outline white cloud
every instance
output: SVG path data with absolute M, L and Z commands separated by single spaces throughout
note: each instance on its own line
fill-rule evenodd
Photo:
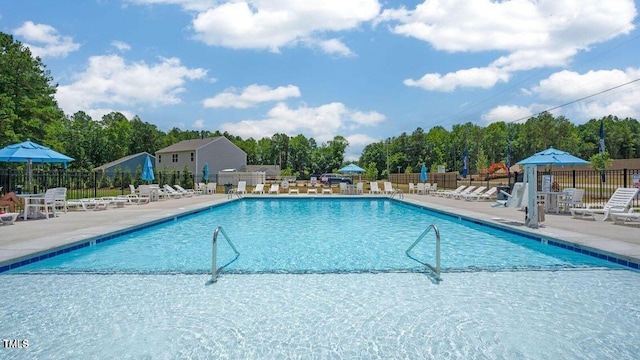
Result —
M 54 27 L 44 24 L 35 24 L 30 21 L 26 21 L 22 26 L 13 30 L 14 34 L 25 39 L 24 44 L 29 47 L 33 55 L 43 58 L 48 57 L 66 57 L 69 53 L 79 49 L 80 45 L 73 42 L 72 36 L 61 36 Z
M 360 157 L 364 148 L 368 145 L 379 141 L 379 139 L 376 139 L 365 134 L 353 134 L 345 137 L 349 144 L 348 148 L 345 151 L 345 160 L 350 161 L 357 161 Z
M 132 119 L 136 114 L 130 111 L 125 110 L 121 110 L 110 108 L 96 108 L 90 109 L 83 111 L 90 116 L 93 120 L 97 121 L 101 120 L 103 116 L 114 112 L 118 112 L 125 116 L 128 119 Z
M 629 68 L 623 71 L 617 69 L 609 70 L 589 71 L 583 74 L 571 71 L 560 71 L 541 81 L 538 86 L 532 87 L 531 91 L 544 99 L 553 100 L 559 102 L 570 102 L 617 87 L 640 78 L 640 68 Z M 636 84 L 632 84 L 597 95 L 581 101 L 574 107 L 574 111 L 578 117 L 584 120 L 614 114 L 619 117 L 640 117 L 640 87 Z
M 364 112 L 348 109 L 344 104 L 337 102 L 314 107 L 301 106 L 293 110 L 283 103 L 279 103 L 268 112 L 266 118 L 259 120 L 245 120 L 235 123 L 226 123 L 221 125 L 221 131 L 227 131 L 243 138 L 251 137 L 258 139 L 271 136 L 276 133 L 283 133 L 293 136 L 302 133 L 315 139 L 319 142 L 327 142 L 335 136 L 344 134 L 344 129 L 354 129 L 364 125 L 375 125 L 385 120 L 385 116 L 374 111 L 370 112 Z
M 279 52 L 281 48 L 301 44 L 317 44 L 325 51 L 329 51 L 334 54 L 351 54 L 350 50 L 343 43 L 333 40 L 322 40 L 322 35 L 329 32 L 345 31 L 355 29 L 364 22 L 374 19 L 380 11 L 380 5 L 377 0 L 327 0 L 319 1 L 297 0 L 241 0 L 239 1 L 225 1 L 215 5 L 197 15 L 192 23 L 196 38 L 209 45 L 227 47 L 237 49 L 267 49 L 274 52 Z
M 356 55 L 343 43 L 339 40 L 335 39 L 329 39 L 331 40 L 326 40 L 318 42 L 318 45 L 325 53 L 332 54 L 344 57 L 352 57 Z
M 232 88 L 228 89 L 214 97 L 205 99 L 203 103 L 205 107 L 222 108 L 227 108 L 231 107 L 245 109 L 264 102 L 281 101 L 291 97 L 300 97 L 301 95 L 298 87 L 293 85 L 289 85 L 285 87 L 280 87 L 273 89 L 268 86 L 253 84 L 245 88 L 239 94 L 236 89 Z
M 409 79 L 404 80 L 404 84 L 408 86 L 420 87 L 427 90 L 449 92 L 453 91 L 458 87 L 474 87 L 489 88 L 494 86 L 498 81 L 507 82 L 509 78 L 509 74 L 494 67 L 486 67 L 484 68 L 472 68 L 442 75 L 438 73 L 432 73 L 424 75 L 421 79 L 417 80 Z
M 482 120 L 488 124 L 489 123 L 497 122 L 501 121 L 509 123 L 519 119 L 526 118 L 534 116 L 534 112 L 529 107 L 525 107 L 513 105 L 502 105 L 490 110 L 489 112 L 481 116 Z
M 203 129 L 205 124 L 204 120 L 202 119 L 197 119 L 192 125 L 193 128 L 199 129 Z
M 402 8 L 385 10 L 374 23 L 390 22 L 392 32 L 427 42 L 437 50 L 452 52 L 481 52 L 498 51 L 507 53 L 489 64 L 487 68 L 497 68 L 502 75 L 512 72 L 551 66 L 565 66 L 578 51 L 588 50 L 590 46 L 617 36 L 630 33 L 634 29 L 633 20 L 637 13 L 633 0 L 613 0 L 605 2 L 598 0 L 540 0 L 536 1 L 522 0 L 501 1 L 497 0 L 441 0 L 422 2 L 413 11 Z M 443 75 L 426 74 L 420 86 L 428 90 L 449 91 L 458 86 L 485 86 L 492 81 L 461 82 L 458 71 Z M 416 81 L 411 79 L 408 85 L 415 85 Z M 602 34 L 611 34 L 606 39 Z
M 161 58 L 157 64 L 147 64 L 143 62 L 135 62 L 127 63 L 123 58 L 116 55 L 108 56 L 95 56 L 90 58 L 86 69 L 82 72 L 74 75 L 75 83 L 58 87 L 56 98 L 62 109 L 69 114 L 80 110 L 89 112 L 92 108 L 111 107 L 115 106 L 128 107 L 144 104 L 158 105 L 163 104 L 176 104 L 182 102 L 179 96 L 184 90 L 186 80 L 200 79 L 206 77 L 207 71 L 199 68 L 191 69 L 184 67 L 177 58 Z
M 111 42 L 111 45 L 117 49 L 122 52 L 126 51 L 131 50 L 131 46 L 124 42 L 115 40 Z

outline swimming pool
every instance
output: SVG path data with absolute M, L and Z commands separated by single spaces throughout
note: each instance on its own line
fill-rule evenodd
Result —
M 434 224 L 439 228 L 442 241 L 441 250 L 443 272 L 464 271 L 523 269 L 556 269 L 590 267 L 617 267 L 618 265 L 590 256 L 546 244 L 510 232 L 449 216 L 420 207 L 386 199 L 321 199 L 315 198 L 289 199 L 256 198 L 228 203 L 178 220 L 124 235 L 114 239 L 15 269 L 13 273 L 33 272 L 136 273 L 205 273 L 211 271 L 211 235 L 215 227 L 222 226 L 240 253 L 238 260 L 233 262 L 235 255 L 227 242 L 220 238 L 218 252 L 219 264 L 231 263 L 224 270 L 228 273 L 324 273 L 425 271 L 424 266 L 406 256 L 405 251 L 429 225 Z M 432 233 L 410 252 L 424 262 L 435 263 L 435 239 Z
M 29 339 L 28 349 L 0 349 L 3 358 L 160 358 L 271 359 L 280 358 L 387 359 L 391 358 L 522 359 L 635 359 L 640 351 L 637 335 L 640 331 L 640 274 L 573 252 L 556 253 L 554 247 L 526 238 L 519 243 L 510 232 L 498 241 L 513 252 L 544 253 L 532 262 L 526 257 L 514 263 L 504 261 L 504 254 L 479 267 L 446 260 L 453 250 L 444 248 L 446 241 L 464 241 L 447 237 L 448 222 L 493 233 L 493 228 L 385 200 L 377 203 L 377 210 L 368 216 L 368 227 L 377 240 L 381 230 L 402 239 L 402 253 L 428 224 L 404 225 L 398 230 L 386 230 L 393 212 L 408 207 L 420 217 L 433 215 L 443 234 L 443 266 L 450 269 L 440 284 L 421 273 L 389 265 L 388 261 L 381 262 L 390 271 L 345 271 L 341 265 L 328 272 L 307 267 L 308 274 L 278 273 L 283 266 L 247 272 L 240 267 L 221 277 L 216 285 L 204 286 L 210 276 L 197 270 L 174 271 L 183 264 L 170 263 L 168 272 L 164 266 L 121 271 L 95 269 L 57 272 L 43 268 L 22 274 L 0 274 L 0 334 L 6 339 Z M 207 223 L 204 240 L 210 246 L 211 230 L 222 224 L 241 250 L 241 258 L 249 256 L 235 227 L 244 211 L 254 228 L 257 223 L 253 200 L 246 199 L 238 203 L 212 208 L 161 226 L 170 227 L 215 214 L 229 206 L 243 205 L 233 211 L 228 224 Z M 296 214 L 298 226 L 313 228 L 316 217 L 329 217 L 342 226 L 332 204 L 323 202 L 312 213 Z M 276 220 L 269 206 L 261 206 L 268 216 L 271 227 Z M 352 219 L 354 202 L 344 205 L 347 217 Z M 180 242 L 173 236 L 181 231 L 171 231 L 164 243 Z M 134 240 L 116 239 L 103 243 L 112 246 Z M 427 248 L 417 252 L 426 256 L 434 250 L 426 240 Z M 97 253 L 102 243 L 85 250 Z M 277 206 L 288 206 L 294 203 L 283 199 Z M 131 251 L 123 247 L 118 253 Z

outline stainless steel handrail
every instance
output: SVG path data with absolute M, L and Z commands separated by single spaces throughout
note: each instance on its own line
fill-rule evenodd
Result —
M 211 283 L 215 283 L 219 274 L 223 268 L 234 262 L 240 255 L 236 248 L 229 238 L 224 230 L 220 225 L 215 229 L 212 241 L 212 274 Z M 235 257 L 231 261 L 217 269 L 216 270 L 217 252 L 217 239 L 219 233 L 223 233 L 222 234 L 228 243 L 235 253 Z
M 397 189 L 393 191 L 393 192 L 389 197 L 389 199 L 391 199 L 395 198 L 396 195 L 398 195 L 398 199 L 402 199 L 404 198 L 404 194 L 403 194 L 402 190 Z
M 436 275 L 436 280 L 441 281 L 440 272 L 441 269 L 440 264 L 440 233 L 438 227 L 434 224 L 432 224 L 420 235 L 406 251 L 406 255 L 410 258 L 416 261 L 421 264 L 426 266 L 433 271 Z M 436 235 L 436 265 L 435 267 L 430 264 L 426 262 L 422 262 L 410 255 L 410 251 L 431 231 L 432 228 Z

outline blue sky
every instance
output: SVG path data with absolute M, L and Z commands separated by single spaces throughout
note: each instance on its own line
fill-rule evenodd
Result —
M 640 77 L 640 33 L 636 26 L 638 4 L 629 0 L 471 0 L 383 1 L 373 0 L 25 0 L 0 2 L 0 31 L 13 35 L 41 58 L 59 86 L 56 100 L 68 116 L 82 109 L 98 121 L 103 114 L 118 110 L 130 118 L 136 115 L 166 132 L 175 126 L 183 130 L 222 130 L 241 137 L 258 139 L 278 133 L 311 136 L 321 143 L 341 134 L 348 140 L 347 159 L 357 158 L 365 145 L 417 129 L 471 122 L 484 126 L 496 121 L 511 122 L 625 83 L 630 84 L 552 112 L 578 124 L 610 114 L 640 119 Z

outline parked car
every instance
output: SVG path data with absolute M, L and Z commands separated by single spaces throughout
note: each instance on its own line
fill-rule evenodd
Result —
M 321 183 L 326 185 L 327 184 L 331 185 L 343 182 L 350 184 L 352 184 L 352 179 L 347 177 L 345 177 L 339 174 L 326 173 L 321 175 L 320 180 Z

